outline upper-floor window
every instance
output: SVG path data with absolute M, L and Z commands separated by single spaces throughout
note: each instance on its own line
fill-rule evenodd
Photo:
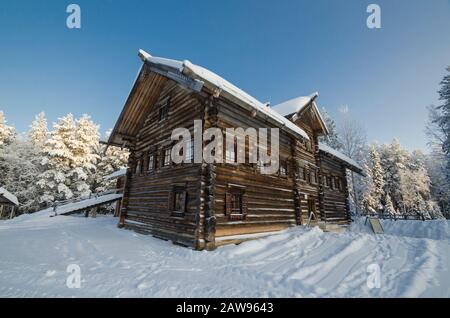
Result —
M 142 165 L 143 167 L 142 162 L 144 160 L 140 159 L 137 159 L 135 173 L 137 174 L 142 173 L 142 167 L 143 169 Z
M 331 187 L 332 189 L 336 189 L 336 179 L 337 178 L 333 177 L 331 179 Z
M 226 147 L 225 156 L 226 163 L 236 163 L 236 153 L 234 145 L 231 149 L 227 149 L 230 147 Z
M 169 107 L 170 103 L 168 99 L 167 101 L 162 104 L 159 109 L 159 121 L 161 121 L 165 120 L 168 116 L 169 111 Z
M 281 161 L 280 164 L 279 171 L 281 176 L 287 176 L 288 174 L 288 165 L 286 161 Z
M 169 166 L 171 162 L 171 148 L 166 148 L 164 151 L 164 158 L 163 165 L 165 166 Z
M 191 163 L 194 157 L 194 143 L 192 139 L 187 142 L 187 144 L 185 158 L 186 161 Z
M 154 170 L 155 166 L 155 155 L 152 153 L 151 152 L 148 156 L 148 161 L 147 170 L 150 171 Z
M 312 169 L 311 172 L 311 183 L 313 184 L 317 184 L 317 174 L 315 169 Z

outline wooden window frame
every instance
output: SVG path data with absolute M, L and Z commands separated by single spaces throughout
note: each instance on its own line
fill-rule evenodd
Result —
M 187 199 L 188 195 L 187 191 L 186 186 L 178 185 L 174 185 L 169 193 L 168 204 L 169 211 L 171 216 L 176 217 L 184 217 L 187 210 Z M 181 202 L 182 208 L 177 210 L 176 207 L 176 202 L 178 194 L 179 196 L 180 194 L 182 203 Z
M 148 158 L 147 167 L 147 171 L 150 172 L 155 170 L 155 164 L 156 162 L 155 157 L 155 153 L 151 152 L 152 153 L 148 153 L 147 158 Z
M 170 108 L 170 99 L 167 100 L 159 106 L 159 110 L 158 114 L 159 122 L 163 122 L 168 119 L 169 112 Z
M 229 186 L 225 194 L 225 214 L 230 221 L 234 221 L 245 220 L 248 214 L 248 200 L 245 187 Z M 238 213 L 232 210 L 233 198 L 236 194 L 240 196 L 240 212 Z
M 139 175 L 143 173 L 143 159 L 144 158 L 140 157 L 136 159 L 135 174 L 135 175 Z
M 184 160 L 187 161 L 191 161 L 191 163 L 193 162 L 194 158 L 194 139 L 193 141 L 192 137 L 188 143 L 188 148 L 186 150 L 186 154 L 183 154 Z M 189 154 L 189 158 L 188 156 Z
M 171 147 L 166 147 L 163 152 L 163 167 L 167 167 L 171 166 L 172 161 L 171 158 Z M 168 158 L 168 162 L 167 160 Z
M 287 178 L 289 175 L 289 165 L 287 160 L 282 160 L 280 161 L 279 172 L 279 176 Z

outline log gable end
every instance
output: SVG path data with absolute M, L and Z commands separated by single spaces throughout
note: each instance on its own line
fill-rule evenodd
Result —
M 327 221 L 346 225 L 350 220 L 347 197 L 346 168 L 352 168 L 344 158 L 322 151 L 317 137 L 328 132 L 312 97 L 300 110 L 283 117 L 268 106 L 264 106 L 215 74 L 186 62 L 181 62 L 144 56 L 144 63 L 108 143 L 128 147 L 130 152 L 119 224 L 123 227 L 154 236 L 196 249 L 213 249 L 220 245 L 239 241 L 302 224 L 324 225 Z M 259 162 L 250 162 L 248 136 L 246 141 L 245 163 L 232 163 L 240 154 L 237 150 L 227 152 L 223 151 L 224 163 L 188 163 L 174 164 L 171 160 L 170 153 L 175 142 L 170 139 L 175 128 L 187 128 L 193 137 L 195 120 L 201 120 L 203 130 L 213 127 L 225 132 L 227 128 L 279 128 L 280 171 L 272 175 L 261 174 Z M 326 187 L 327 177 L 333 178 L 335 187 Z M 192 157 L 194 150 L 192 140 L 187 155 Z M 224 133 L 224 145 L 228 136 Z

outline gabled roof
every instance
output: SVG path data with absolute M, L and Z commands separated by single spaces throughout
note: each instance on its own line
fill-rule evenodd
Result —
M 319 143 L 319 150 L 327 155 L 332 157 L 340 161 L 346 165 L 349 169 L 354 171 L 362 175 L 364 175 L 363 168 L 354 160 L 342 153 L 334 149 L 323 143 Z
M 281 103 L 276 105 L 272 106 L 275 110 L 283 116 L 287 116 L 292 115 L 298 112 L 306 106 L 310 104 L 311 101 L 318 97 L 318 92 L 316 92 L 308 96 L 300 96 L 290 100 Z
M 6 203 L 13 204 L 17 206 L 19 205 L 19 203 L 17 197 L 12 194 L 8 191 L 2 187 L 0 187 L 0 204 L 2 203 Z
M 195 91 L 200 91 L 203 86 L 229 99 L 242 107 L 255 112 L 255 116 L 263 116 L 270 122 L 291 134 L 309 140 L 307 133 L 288 119 L 269 107 L 213 72 L 200 66 L 194 64 L 187 60 L 182 61 L 158 57 L 153 56 L 143 50 L 139 50 L 139 55 L 144 62 L 149 65 L 151 71 L 176 81 L 181 82 L 189 88 Z M 127 101 L 123 111 L 111 134 L 108 142 L 112 144 L 117 143 L 115 136 L 120 127 L 118 125 L 126 116 Z M 130 96 L 132 93 L 140 76 L 138 76 Z M 126 135 L 125 131 L 119 133 Z
M 316 92 L 308 96 L 301 96 L 287 101 L 274 106 L 272 107 L 282 115 L 294 122 L 305 112 L 309 107 L 315 115 L 319 124 L 321 130 L 323 134 L 328 134 L 329 132 L 325 122 L 319 110 L 315 101 L 319 94 Z

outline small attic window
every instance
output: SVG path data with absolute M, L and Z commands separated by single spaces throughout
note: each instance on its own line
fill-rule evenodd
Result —
M 170 102 L 171 101 L 167 100 L 160 106 L 159 111 L 159 121 L 163 121 L 167 119 L 169 111 Z

